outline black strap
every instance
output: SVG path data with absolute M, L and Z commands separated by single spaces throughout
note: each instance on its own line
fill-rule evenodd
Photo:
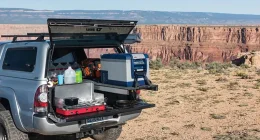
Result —
M 50 113 L 51 113 L 55 114 L 55 110 L 54 112 L 52 105 L 54 101 L 55 103 L 54 98 L 55 92 L 54 88 L 49 88 L 49 92 L 48 96 L 49 100 L 48 98 L 49 104 L 49 109 Z
M 137 88 L 139 86 L 138 81 L 139 76 L 140 77 L 144 78 L 145 84 L 145 85 L 149 85 L 150 87 L 151 83 L 150 80 L 147 78 L 146 73 L 145 71 L 136 71 L 135 69 L 134 76 L 134 87 Z

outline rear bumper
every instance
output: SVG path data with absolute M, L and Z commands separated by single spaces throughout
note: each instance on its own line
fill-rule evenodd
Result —
M 141 110 L 137 110 L 139 111 L 136 111 L 125 113 L 120 114 L 117 118 L 110 118 L 106 120 L 104 120 L 100 122 L 89 124 L 84 123 L 84 121 L 77 121 L 69 122 L 61 124 L 54 123 L 51 121 L 46 117 L 38 117 L 34 116 L 33 118 L 34 132 L 37 133 L 45 135 L 54 135 L 71 134 L 76 133 L 90 129 L 96 129 L 102 127 L 109 127 L 123 124 L 127 121 L 135 118 L 139 116 L 141 112 Z

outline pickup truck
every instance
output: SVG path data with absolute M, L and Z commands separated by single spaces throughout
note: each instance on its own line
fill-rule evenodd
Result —
M 56 113 L 53 96 L 56 88 L 50 84 L 49 70 L 50 68 L 50 62 L 63 63 L 72 65 L 76 62 L 80 65 L 82 61 L 91 57 L 99 59 L 101 53 L 128 53 L 124 46 L 124 42 L 134 42 L 135 37 L 131 37 L 132 40 L 128 40 L 128 36 L 136 25 L 138 21 L 112 20 L 76 19 L 47 19 L 49 33 L 29 33 L 25 35 L 2 35 L 2 37 L 12 37 L 13 39 L 9 41 L 0 43 L 0 102 L 0 139 L 5 140 L 49 139 L 81 139 L 89 137 L 96 140 L 116 140 L 120 135 L 123 126 L 127 121 L 138 117 L 143 109 L 155 107 L 155 105 L 144 102 L 139 95 L 141 90 L 158 90 L 158 86 L 152 84 L 150 80 L 146 78 L 147 85 L 143 86 L 124 87 L 106 84 L 93 80 L 95 93 L 103 95 L 106 100 L 106 110 L 69 116 L 63 116 Z M 119 108 L 115 106 L 121 103 L 127 105 Z

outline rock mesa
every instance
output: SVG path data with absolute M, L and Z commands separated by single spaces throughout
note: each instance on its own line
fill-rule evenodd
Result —
M 213 61 L 226 62 L 236 59 L 239 53 L 254 51 L 260 51 L 260 35 L 259 26 L 206 26 L 184 25 L 137 25 L 137 32 L 141 33 L 142 42 L 127 47 L 130 52 L 145 53 L 149 54 L 150 58 L 154 60 L 157 58 L 161 58 L 165 64 L 168 62 L 174 57 L 184 61 L 192 61 L 211 62 Z M 47 28 L 46 25 L 9 25 L 0 25 L 0 34 L 25 34 L 28 32 L 47 32 Z M 0 40 L 5 40 L 9 38 L 0 38 Z

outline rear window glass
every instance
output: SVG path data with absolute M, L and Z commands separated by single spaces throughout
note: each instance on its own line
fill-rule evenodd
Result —
M 4 60 L 2 68 L 5 70 L 13 70 L 17 71 L 32 72 L 34 69 L 36 61 L 37 49 L 36 47 L 28 47 L 24 48 L 11 48 L 7 49 L 7 51 Z
M 73 53 L 68 53 L 70 54 L 67 54 L 61 57 L 54 60 L 53 62 L 55 63 L 59 63 L 70 62 L 74 62 L 74 58 Z
M 99 57 L 103 54 L 113 54 L 117 53 L 117 50 L 114 48 L 92 48 L 90 49 L 86 49 L 84 50 L 88 58 L 101 58 Z

